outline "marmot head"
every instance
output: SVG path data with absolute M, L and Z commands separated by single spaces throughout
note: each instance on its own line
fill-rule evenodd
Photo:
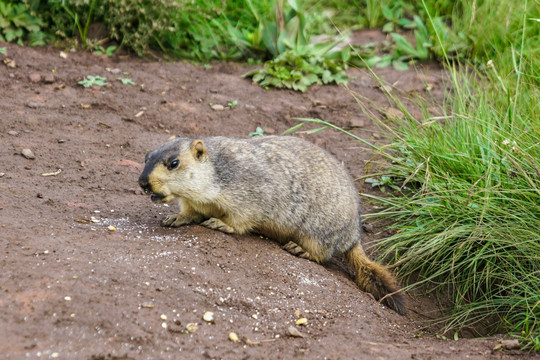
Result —
M 199 139 L 177 138 L 166 143 L 154 150 L 147 153 L 145 157 L 145 167 L 137 182 L 146 193 L 151 194 L 152 201 L 159 202 L 170 202 L 179 198 L 194 199 L 201 201 L 212 198 L 217 190 L 212 186 L 214 173 L 204 141 Z

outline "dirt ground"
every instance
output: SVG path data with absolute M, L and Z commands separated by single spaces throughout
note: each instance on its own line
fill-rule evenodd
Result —
M 445 340 L 428 324 L 436 301 L 431 297 L 409 296 L 410 316 L 404 317 L 378 304 L 371 296 L 358 290 L 348 275 L 335 266 L 323 266 L 292 256 L 277 244 L 257 236 L 231 236 L 195 225 L 174 229 L 160 227 L 160 219 L 177 209 L 152 203 L 139 189 L 137 183 L 146 151 L 157 146 L 173 135 L 193 136 L 219 135 L 246 137 L 260 125 L 269 134 L 279 134 L 297 123 L 296 117 L 317 117 L 348 128 L 355 134 L 374 143 L 382 143 L 381 131 L 365 116 L 346 88 L 334 86 L 314 87 L 304 94 L 289 91 L 265 90 L 240 77 L 248 68 L 237 64 L 217 63 L 204 67 L 181 62 L 159 62 L 134 58 L 112 59 L 87 53 L 69 53 L 63 58 L 57 48 L 25 48 L 3 43 L 8 55 L 1 55 L 0 74 L 0 245 L 2 249 L 0 264 L 0 359 L 292 359 L 449 359 L 519 358 L 528 356 L 518 351 L 493 351 L 500 338 Z M 303 137 L 331 151 L 347 165 L 353 176 L 360 177 L 373 170 L 369 162 L 374 154 L 365 146 L 345 135 L 327 130 Z M 426 65 L 418 71 L 398 72 L 391 69 L 378 70 L 379 77 L 403 90 L 442 99 L 444 73 L 435 65 Z M 384 95 L 366 70 L 351 69 L 350 89 L 362 97 L 370 110 L 389 108 Z M 107 77 L 108 86 L 84 88 L 76 83 L 89 75 Z M 366 244 L 387 233 L 378 225 L 363 239 Z M 131 78 L 135 85 L 122 85 L 118 77 Z M 213 322 L 203 320 L 203 313 L 214 312 Z M 290 336 L 291 325 L 304 337 Z M 230 332 L 238 334 L 239 342 L 229 341 Z M 294 325 L 299 318 L 307 318 L 306 325 Z M 374 191 L 358 182 L 361 192 Z

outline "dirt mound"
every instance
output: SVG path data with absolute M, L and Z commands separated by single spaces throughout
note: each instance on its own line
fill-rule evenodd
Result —
M 424 329 L 430 298 L 410 298 L 411 317 L 403 317 L 381 306 L 369 295 L 358 290 L 351 279 L 336 266 L 325 267 L 294 257 L 269 240 L 254 236 L 231 236 L 196 226 L 173 229 L 159 227 L 159 220 L 176 209 L 151 203 L 138 188 L 137 182 L 146 150 L 155 147 L 173 135 L 195 136 L 218 135 L 245 137 L 259 125 L 269 134 L 278 134 L 298 123 L 294 117 L 318 117 L 342 126 L 354 127 L 352 133 L 374 142 L 382 142 L 379 129 L 366 117 L 345 87 L 313 87 L 305 95 L 287 91 L 265 90 L 240 77 L 249 69 L 236 64 L 215 63 L 210 68 L 183 63 L 149 62 L 138 59 L 113 60 L 87 53 L 69 53 L 63 58 L 55 48 L 31 49 L 3 43 L 8 53 L 0 67 L 0 91 L 2 98 L 0 129 L 0 245 L 2 249 L 0 281 L 0 353 L 7 358 L 128 359 L 224 358 L 287 359 L 295 357 L 340 359 L 353 358 L 403 359 L 416 358 L 467 358 L 507 357 L 501 353 L 491 354 L 495 339 L 448 341 L 439 339 Z M 355 177 L 364 175 L 373 153 L 356 141 L 330 130 L 304 136 L 333 153 L 346 164 Z M 391 84 L 423 93 L 428 82 L 435 97 L 443 96 L 442 72 L 435 66 L 425 66 L 420 73 L 382 70 L 378 74 Z M 351 70 L 350 89 L 385 109 L 389 106 L 367 71 Z M 84 88 L 77 83 L 89 75 L 106 77 L 108 86 Z M 211 323 L 202 319 L 206 311 L 214 313 Z M 135 85 L 124 85 L 118 78 L 130 78 Z M 231 331 L 240 337 L 237 343 L 228 339 Z M 295 325 L 300 317 L 308 319 L 305 325 Z M 300 334 L 290 335 L 292 325 Z M 373 234 L 367 234 L 365 241 L 373 240 Z

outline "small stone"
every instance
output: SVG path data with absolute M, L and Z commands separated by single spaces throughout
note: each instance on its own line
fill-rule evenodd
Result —
M 167 329 L 167 327 L 168 327 L 166 322 L 162 322 L 161 326 L 163 327 L 161 328 Z
M 362 227 L 364 231 L 369 233 L 373 232 L 373 226 L 372 224 L 368 224 L 364 223 L 363 225 L 362 223 Z
M 70 301 L 73 299 L 69 296 L 65 296 L 64 299 L 66 301 Z
M 15 136 L 17 136 L 19 133 L 17 131 L 11 130 L 9 132 L 8 130 L 8 135 Z
M 295 324 L 299 326 L 302 325 L 306 325 L 308 322 L 307 318 L 303 317 L 305 318 L 301 318 L 297 320 L 296 320 Z
M 0 172 L 0 178 L 6 175 L 5 174 L 4 172 Z
M 211 106 L 212 109 L 216 111 L 221 111 L 225 109 L 226 108 L 222 105 L 218 104 L 215 104 Z
M 379 133 L 373 133 L 373 137 L 375 140 L 379 140 L 383 138 L 382 137 Z
M 115 231 L 116 231 L 116 229 L 113 225 L 109 225 L 107 228 L 108 230 L 112 232 Z
M 28 76 L 28 77 L 31 82 L 35 83 L 39 83 L 41 80 L 41 75 L 37 73 L 33 73 Z
M 502 347 L 508 350 L 516 350 L 521 348 L 521 346 L 518 339 L 512 339 L 510 340 L 502 340 L 501 343 Z
M 404 115 L 402 111 L 398 109 L 390 107 L 388 108 L 387 109 L 385 115 L 387 119 L 392 120 L 404 119 Z
M 349 120 L 349 127 L 354 128 L 362 128 L 366 126 L 364 119 L 358 117 L 354 117 Z
M 40 108 L 44 106 L 44 103 L 40 101 L 30 101 L 25 104 L 25 105 L 30 108 Z
M 34 154 L 30 149 L 26 148 L 22 149 L 21 153 L 25 158 L 30 159 L 35 159 L 35 155 Z
M 59 139 L 56 141 L 60 144 L 65 143 L 65 140 L 63 139 Z
M 230 341 L 235 342 L 239 342 L 240 340 L 237 334 L 233 332 L 230 332 L 228 337 Z
M 195 323 L 188 323 L 186 326 L 186 330 L 190 333 L 195 333 L 198 329 L 198 325 Z
M 304 337 L 306 336 L 293 326 L 290 326 L 288 329 L 288 334 L 293 337 Z
M 152 303 L 150 302 L 147 302 L 143 303 L 139 306 L 142 308 L 153 308 L 156 306 Z
M 66 53 L 62 51 L 60 51 L 59 56 L 64 59 L 66 59 L 68 57 L 67 53 Z
M 276 131 L 275 129 L 270 127 L 266 127 L 265 130 L 265 134 L 269 135 L 273 135 L 277 132 Z
M 43 82 L 49 84 L 53 83 L 55 82 L 55 78 L 53 74 L 52 73 L 48 73 L 43 76 Z
M 207 322 L 213 322 L 214 318 L 214 313 L 209 311 L 206 311 L 203 316 L 203 320 Z
M 167 320 L 167 316 L 164 314 L 163 313 L 160 317 L 161 320 L 166 321 Z

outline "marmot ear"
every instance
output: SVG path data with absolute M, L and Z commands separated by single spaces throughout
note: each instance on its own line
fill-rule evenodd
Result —
M 203 140 L 197 139 L 199 140 L 194 140 L 191 145 L 191 151 L 193 155 L 197 160 L 201 160 L 202 158 L 206 153 L 206 148 L 204 143 Z

